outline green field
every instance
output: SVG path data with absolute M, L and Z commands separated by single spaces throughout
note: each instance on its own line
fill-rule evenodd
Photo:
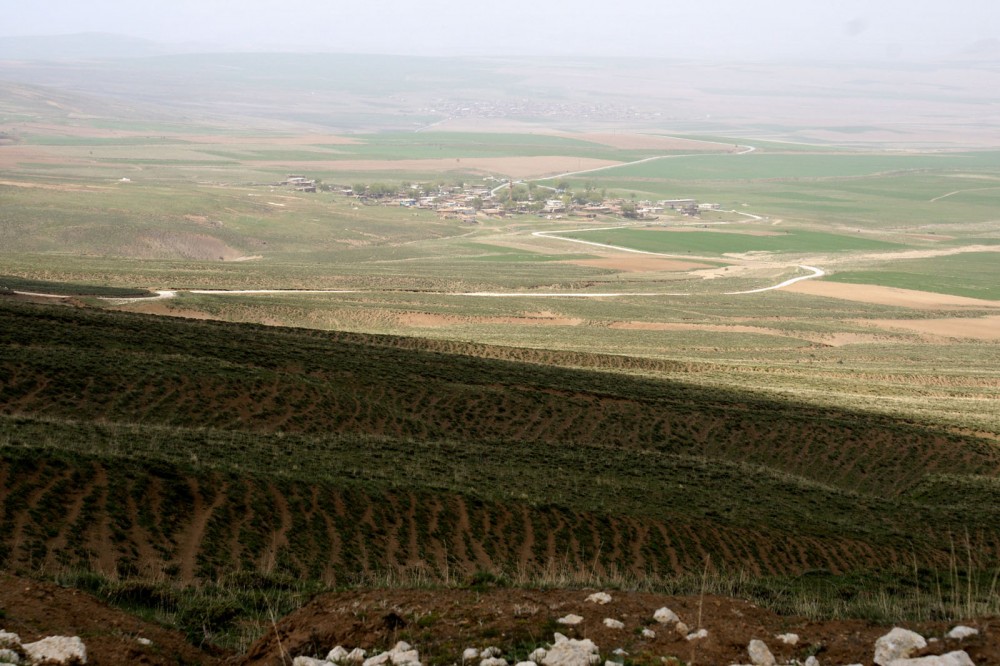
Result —
M 848 283 L 875 284 L 885 286 L 928 291 L 989 300 L 1000 300 L 1000 284 L 997 280 L 998 267 L 1000 263 L 1000 253 L 982 252 L 926 259 L 896 262 L 879 270 L 841 272 L 830 276 L 830 280 Z
M 843 252 L 855 250 L 884 250 L 900 248 L 898 244 L 866 238 L 807 231 L 773 232 L 757 235 L 736 230 L 730 231 L 677 231 L 629 228 L 601 231 L 584 231 L 565 233 L 567 237 L 644 251 L 668 254 L 693 253 L 716 255 L 751 252 Z

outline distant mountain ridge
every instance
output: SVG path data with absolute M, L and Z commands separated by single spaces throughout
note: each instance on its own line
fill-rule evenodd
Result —
M 133 58 L 184 53 L 201 49 L 213 51 L 212 47 L 191 44 L 183 45 L 161 43 L 141 38 L 117 34 L 96 32 L 85 32 L 76 34 L 23 36 L 0 36 L 0 60 L 63 60 L 121 58 Z

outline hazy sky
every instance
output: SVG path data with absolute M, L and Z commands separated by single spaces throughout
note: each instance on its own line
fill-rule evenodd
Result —
M 267 0 L 0 0 L 0 36 L 111 32 L 166 42 L 195 42 L 239 49 L 286 49 L 431 55 L 580 54 L 723 59 L 770 58 L 775 57 L 898 60 L 917 60 L 958 53 L 1000 42 L 1000 0 L 352 0 L 310 0 L 306 2 Z

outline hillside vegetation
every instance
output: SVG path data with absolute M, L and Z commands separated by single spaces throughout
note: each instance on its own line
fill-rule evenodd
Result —
M 395 338 L 229 324 L 4 302 L 0 326 L 0 443 L 4 566 L 34 571 L 93 570 L 117 576 L 162 575 L 181 581 L 212 581 L 239 571 L 275 573 L 339 583 L 409 570 L 440 581 L 478 571 L 542 573 L 553 570 L 656 577 L 714 568 L 789 576 L 813 570 L 842 573 L 900 566 L 947 566 L 958 543 L 975 554 L 977 567 L 992 566 L 1000 547 L 995 483 L 1000 457 L 992 441 L 881 417 L 648 378 L 444 353 Z

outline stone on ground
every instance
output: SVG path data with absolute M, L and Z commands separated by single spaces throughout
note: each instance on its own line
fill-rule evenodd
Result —
M 899 659 L 889 662 L 888 666 L 976 666 L 965 651 L 957 651 L 942 655 L 928 656 L 909 659 L 910 658 Z
M 541 663 L 545 666 L 595 666 L 601 663 L 598 647 L 589 639 L 569 639 L 558 633 L 555 636 L 555 642 L 548 651 Z
M 654 619 L 661 624 L 675 624 L 681 621 L 679 618 L 673 611 L 666 607 L 663 607 L 654 612 Z
M 80 637 L 51 636 L 32 643 L 22 644 L 22 648 L 30 661 L 37 663 L 69 665 L 87 664 L 86 648 Z
M 879 638 L 875 643 L 874 662 L 880 666 L 888 666 L 893 661 L 907 658 L 916 651 L 925 648 L 927 644 L 926 640 L 920 635 L 912 631 L 896 627 L 887 634 Z
M 748 648 L 748 653 L 752 663 L 756 666 L 775 666 L 776 662 L 775 658 L 765 643 L 760 640 L 755 639 L 750 641 Z
M 978 630 L 974 628 L 961 625 L 958 625 L 946 634 L 947 638 L 962 640 L 969 637 L 980 634 Z

